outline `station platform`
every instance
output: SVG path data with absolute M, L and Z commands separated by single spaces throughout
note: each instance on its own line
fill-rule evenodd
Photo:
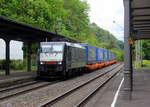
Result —
M 36 76 L 36 71 L 21 71 L 17 72 L 11 72 L 11 74 L 7 76 L 3 73 L 0 74 L 0 87 L 11 86 L 9 85 L 17 84 L 19 82 L 23 82 L 31 80 L 35 78 Z
M 123 86 L 122 86 L 120 91 L 119 94 L 115 107 L 150 107 L 150 70 L 134 70 L 133 75 L 133 90 L 132 92 L 124 91 L 123 90 Z
M 116 75 L 114 79 L 113 79 L 104 86 L 91 100 L 86 106 L 87 107 L 150 107 L 150 70 L 134 70 L 133 73 L 133 90 L 132 92 L 128 91 L 124 91 L 123 80 L 124 80 L 123 75 L 123 69 L 122 72 L 120 74 Z

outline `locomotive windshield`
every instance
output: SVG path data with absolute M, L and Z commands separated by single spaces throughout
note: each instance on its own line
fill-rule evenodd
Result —
M 49 53 L 54 52 L 62 52 L 63 50 L 63 45 L 43 45 L 41 48 L 42 53 L 48 53 L 51 52 Z
M 43 44 L 45 45 L 41 45 L 40 54 L 40 61 L 62 61 L 63 57 L 63 51 L 64 45 L 62 44 Z

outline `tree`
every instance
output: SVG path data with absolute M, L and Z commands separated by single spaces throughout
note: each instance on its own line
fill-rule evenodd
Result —
M 149 55 L 150 51 L 150 40 L 142 40 L 142 46 L 143 56 L 142 54 L 143 58 L 143 59 L 148 60 L 150 60 L 150 53 Z
M 89 20 L 88 12 L 89 10 L 89 6 L 85 1 L 81 0 L 22 0 L 20 3 L 20 0 L 0 0 L 0 15 L 8 17 L 12 19 L 30 24 L 34 26 L 42 28 L 52 32 L 56 32 L 63 35 L 68 37 L 79 41 L 80 42 L 86 42 L 90 44 L 105 47 L 109 49 L 115 48 L 119 48 L 122 49 L 123 47 L 123 42 L 119 41 L 109 32 L 108 31 L 101 28 L 94 23 L 91 24 Z

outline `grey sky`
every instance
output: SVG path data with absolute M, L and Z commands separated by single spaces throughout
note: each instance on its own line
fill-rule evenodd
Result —
M 94 22 L 100 26 L 100 27 L 105 29 L 109 31 L 115 35 L 117 39 L 123 40 L 123 27 L 124 15 L 123 0 L 84 0 L 87 1 L 90 6 L 90 13 L 89 11 L 90 21 L 93 22 Z M 113 23 L 114 20 L 117 23 Z
M 10 58 L 13 59 L 22 59 L 23 57 L 22 44 L 22 42 L 11 41 L 10 44 Z M 0 39 L 0 59 L 5 59 L 5 44 L 4 40 Z

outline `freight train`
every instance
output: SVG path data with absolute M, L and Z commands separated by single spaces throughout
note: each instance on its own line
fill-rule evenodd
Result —
M 40 48 L 38 54 L 38 65 L 37 76 L 46 78 L 47 76 L 48 78 L 55 77 L 67 77 L 71 75 L 76 73 L 80 73 L 84 72 L 88 70 L 93 70 L 109 65 L 117 62 L 115 59 L 115 53 L 111 51 L 104 48 L 100 48 L 96 46 L 91 45 L 84 43 L 79 43 L 61 42 L 41 42 L 40 44 Z

